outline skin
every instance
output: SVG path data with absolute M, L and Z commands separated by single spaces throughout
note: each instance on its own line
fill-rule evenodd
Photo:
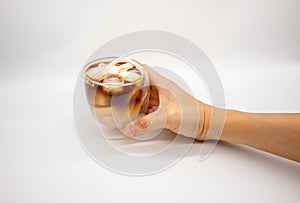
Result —
M 261 150 L 280 156 L 299 162 L 300 162 L 300 114 L 269 114 L 249 113 L 232 110 L 227 110 L 224 129 L 221 136 L 221 140 L 245 145 Z
M 208 133 L 210 128 L 212 112 L 216 108 L 200 101 L 190 95 L 173 82 L 162 76 L 152 69 L 145 65 L 147 71 L 149 76 L 150 84 L 150 97 L 147 115 L 146 115 L 135 120 L 126 126 L 124 133 L 127 137 L 132 137 L 137 136 L 149 131 L 161 128 L 166 128 L 176 133 L 202 141 L 210 139 L 216 139 Z M 223 130 L 219 139 L 223 141 L 245 145 L 299 162 L 300 162 L 300 113 L 291 114 L 283 113 L 278 114 L 252 113 L 223 109 L 218 110 L 225 112 L 225 120 Z

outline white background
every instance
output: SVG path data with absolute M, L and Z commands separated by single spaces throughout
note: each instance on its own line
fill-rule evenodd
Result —
M 76 136 L 72 114 L 72 95 L 77 75 L 91 53 L 105 42 L 122 34 L 138 30 L 155 29 L 174 32 L 188 38 L 202 48 L 215 65 L 223 82 L 228 107 L 247 111 L 264 112 L 300 112 L 300 98 L 299 93 L 300 79 L 300 0 L 260 0 L 244 1 L 240 0 L 182 1 L 173 0 L 129 1 L 117 1 L 75 0 L 71 1 L 1 0 L 0 5 L 0 102 L 0 202 L 158 202 L 298 202 L 300 198 L 300 167 L 297 163 L 244 147 L 220 142 L 213 154 L 203 163 L 197 162 L 197 156 L 201 143 L 195 144 L 187 156 L 170 169 L 156 175 L 145 177 L 129 177 L 116 174 L 101 167 L 90 158 L 81 146 Z

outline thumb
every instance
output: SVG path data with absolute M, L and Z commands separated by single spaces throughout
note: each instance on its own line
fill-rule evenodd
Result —
M 157 110 L 152 113 L 146 115 L 136 119 L 130 123 L 125 127 L 124 132 L 125 136 L 129 137 L 133 137 L 141 135 L 147 132 L 152 131 L 158 129 L 164 128 L 165 126 L 166 117 L 164 111 L 160 108 L 157 109 Z

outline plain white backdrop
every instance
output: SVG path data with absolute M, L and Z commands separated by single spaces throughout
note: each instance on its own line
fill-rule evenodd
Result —
M 264 112 L 300 112 L 300 0 L 213 0 L 209 1 L 199 0 L 184 1 L 180 0 L 123 1 L 69 0 L 58 1 L 18 0 L 0 0 L 0 7 L 0 102 L 0 202 L 149 202 L 299 202 L 300 164 L 244 147 L 224 143 L 220 143 L 213 154 L 203 164 L 196 161 L 201 143 L 195 144 L 186 157 L 173 167 L 163 172 L 152 176 L 136 178 L 118 175 L 101 167 L 90 158 L 81 146 L 76 136 L 72 114 L 72 96 L 77 75 L 89 56 L 105 42 L 125 33 L 141 30 L 153 29 L 173 32 L 188 38 L 202 48 L 215 65 L 223 82 L 228 107 L 247 111 Z

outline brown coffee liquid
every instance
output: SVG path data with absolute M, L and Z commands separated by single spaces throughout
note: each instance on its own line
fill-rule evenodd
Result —
M 137 81 L 133 82 L 122 78 L 124 80 L 122 84 L 105 84 L 105 80 L 111 82 L 118 82 L 119 75 L 110 74 L 106 76 L 101 75 L 100 79 L 96 78 L 92 78 L 87 74 L 86 74 L 85 83 L 85 89 L 87 98 L 90 108 L 94 115 L 100 123 L 108 127 L 116 127 L 115 124 L 114 118 L 112 114 L 112 107 L 114 112 L 117 112 L 118 118 L 122 120 L 121 123 L 125 124 L 136 118 L 141 112 L 146 104 L 147 98 L 148 87 L 140 88 L 143 83 L 143 77 L 141 76 Z M 98 67 L 98 64 L 94 64 L 86 69 L 86 73 L 91 69 Z M 119 66 L 127 62 L 120 62 L 114 65 Z M 141 74 L 138 69 L 132 70 L 137 73 Z M 130 120 L 126 119 L 126 115 L 129 115 Z

